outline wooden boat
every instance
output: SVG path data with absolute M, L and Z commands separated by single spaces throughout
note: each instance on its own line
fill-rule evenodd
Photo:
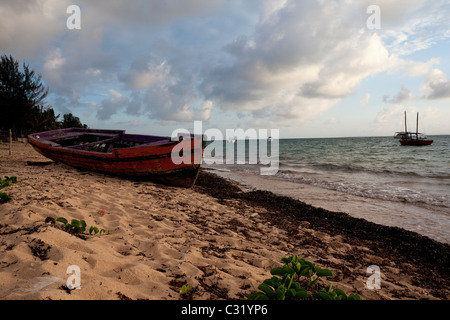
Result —
M 433 140 L 428 139 L 423 133 L 419 133 L 418 130 L 419 117 L 419 113 L 417 113 L 416 128 L 416 132 L 408 132 L 407 130 L 406 113 L 405 111 L 405 131 L 401 132 L 396 132 L 395 136 L 393 137 L 400 139 L 399 141 L 402 146 L 418 146 L 431 145 L 433 142 Z
M 127 134 L 121 130 L 106 130 L 71 128 L 31 134 L 27 139 L 37 152 L 50 159 L 78 168 L 96 171 L 114 175 L 135 178 L 143 177 L 158 182 L 175 186 L 190 187 L 194 185 L 201 165 L 204 147 L 202 135 L 190 135 L 190 137 L 180 137 L 174 141 L 169 137 Z

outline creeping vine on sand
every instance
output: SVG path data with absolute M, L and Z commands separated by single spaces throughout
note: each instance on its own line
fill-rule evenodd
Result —
M 58 217 L 53 220 L 55 222 L 59 222 L 63 223 L 66 229 L 70 232 L 78 233 L 82 233 L 86 231 L 87 225 L 85 221 L 83 220 L 72 219 L 70 223 L 69 224 L 68 220 L 62 217 Z M 104 229 L 99 229 L 99 228 L 95 226 L 91 226 L 89 230 L 89 234 L 97 234 L 101 235 L 103 233 L 109 234 L 109 230 L 107 231 Z
M 274 300 L 297 299 L 305 299 L 309 298 L 327 300 L 360 300 L 360 296 L 353 293 L 347 296 L 344 291 L 337 289 L 333 289 L 330 284 L 325 288 L 313 293 L 307 291 L 314 289 L 320 277 L 327 277 L 332 276 L 332 272 L 327 269 L 323 269 L 312 263 L 303 259 L 297 254 L 288 258 L 283 258 L 284 266 L 271 269 L 272 278 L 264 280 L 262 284 L 258 286 L 259 291 L 253 293 L 247 296 L 249 300 Z M 300 287 L 303 283 L 307 288 Z

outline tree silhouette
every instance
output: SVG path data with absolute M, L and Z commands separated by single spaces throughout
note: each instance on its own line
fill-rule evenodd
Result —
M 59 115 L 55 115 L 54 111 L 50 106 L 46 106 L 45 98 L 48 96 L 48 89 L 42 82 L 41 75 L 36 73 L 30 69 L 28 64 L 23 63 L 22 68 L 20 68 L 19 63 L 12 56 L 2 55 L 0 63 L 0 129 L 12 129 L 14 137 L 32 132 L 44 131 L 61 128 L 78 127 L 82 127 L 86 128 L 87 126 L 82 124 L 79 118 L 74 116 L 70 113 L 65 115 L 63 122 L 58 122 Z
M 68 113 L 70 114 L 64 114 L 63 119 L 63 121 L 61 125 L 62 128 L 87 128 L 87 125 L 83 125 L 78 117 L 73 116 L 72 113 Z

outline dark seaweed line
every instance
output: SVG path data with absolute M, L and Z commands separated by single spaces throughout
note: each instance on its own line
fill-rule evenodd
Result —
M 238 199 L 254 206 L 259 206 L 278 214 L 292 223 L 306 221 L 310 223 L 310 228 L 334 235 L 342 235 L 347 237 L 347 241 L 352 244 L 363 244 L 368 246 L 376 252 L 384 256 L 404 262 L 414 263 L 437 271 L 442 280 L 450 282 L 450 245 L 436 241 L 420 234 L 400 228 L 380 225 L 360 218 L 354 218 L 343 212 L 333 212 L 308 205 L 301 201 L 284 196 L 280 196 L 271 192 L 258 190 L 249 192 L 241 192 L 240 188 L 227 180 L 210 173 L 201 171 L 195 187 L 197 191 L 208 194 L 219 199 Z

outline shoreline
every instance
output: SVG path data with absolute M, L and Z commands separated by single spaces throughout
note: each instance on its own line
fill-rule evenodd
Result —
M 450 239 L 446 225 L 450 222 L 444 208 L 435 207 L 406 202 L 401 202 L 363 196 L 301 182 L 269 176 L 261 176 L 252 172 L 233 170 L 223 170 L 213 166 L 204 168 L 209 172 L 242 185 L 248 189 L 255 190 L 269 191 L 281 196 L 286 196 L 332 212 L 345 212 L 351 216 L 386 226 L 399 227 L 428 237 L 442 243 L 450 244 Z
M 350 242 L 374 242 L 378 245 L 383 246 L 380 250 L 390 250 L 389 254 L 395 253 L 403 257 L 399 259 L 409 259 L 414 262 L 428 264 L 432 262 L 436 265 L 439 271 L 448 273 L 450 269 L 450 245 L 432 239 L 426 236 L 394 226 L 386 226 L 368 221 L 362 218 L 353 217 L 343 212 L 336 212 L 307 204 L 302 201 L 287 196 L 279 195 L 269 191 L 255 190 L 243 192 L 234 181 L 219 177 L 212 173 L 202 172 L 196 185 L 201 191 L 220 199 L 240 199 L 253 205 L 268 208 L 272 211 L 272 215 L 268 218 L 271 222 L 289 230 L 295 229 L 296 225 L 304 222 L 308 222 L 308 227 L 318 231 L 326 232 L 331 235 L 347 236 Z M 208 179 L 221 186 L 217 189 L 207 190 L 211 183 Z M 274 211 L 280 216 L 273 217 Z M 288 226 L 288 219 L 292 226 Z
M 297 200 L 264 191 L 247 191 L 238 184 L 202 170 L 193 189 L 183 189 L 146 182 L 140 182 L 74 169 L 68 166 L 51 162 L 34 152 L 30 146 L 15 142 L 12 157 L 7 156 L 7 150 L 0 144 L 0 176 L 17 176 L 19 183 L 3 189 L 13 199 L 0 207 L 0 299 L 62 299 L 115 300 L 120 299 L 179 300 L 181 285 L 188 283 L 195 289 L 192 300 L 239 299 L 257 290 L 257 286 L 265 279 L 270 278 L 270 269 L 281 265 L 281 258 L 296 254 L 334 272 L 332 277 L 321 282 L 341 289 L 348 293 L 357 293 L 365 300 L 430 299 L 450 299 L 449 257 L 450 246 L 396 227 L 386 227 L 341 213 L 314 207 Z M 110 230 L 109 235 L 77 237 L 45 221 L 47 217 L 59 217 L 85 219 L 87 224 Z M 82 289 L 68 292 L 62 288 L 68 276 L 66 270 L 69 265 L 80 265 Z M 369 276 L 365 270 L 372 265 L 378 265 L 381 270 L 381 290 L 369 290 L 365 284 Z M 30 166 L 27 161 L 43 162 L 43 166 Z

